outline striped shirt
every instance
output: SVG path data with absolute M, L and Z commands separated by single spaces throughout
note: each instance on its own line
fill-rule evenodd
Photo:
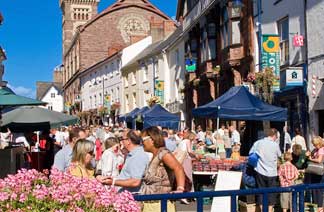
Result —
M 294 180 L 298 178 L 299 173 L 296 167 L 290 162 L 286 162 L 280 166 L 279 169 L 278 173 L 281 187 L 287 187 L 293 185 L 294 181 Z

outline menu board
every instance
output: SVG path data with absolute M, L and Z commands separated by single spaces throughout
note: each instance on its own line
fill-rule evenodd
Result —
M 238 190 L 240 188 L 242 176 L 242 172 L 228 171 L 219 171 L 217 177 L 215 188 L 215 191 Z M 231 212 L 231 198 L 230 196 L 228 197 L 214 197 L 213 200 L 212 205 L 211 212 Z

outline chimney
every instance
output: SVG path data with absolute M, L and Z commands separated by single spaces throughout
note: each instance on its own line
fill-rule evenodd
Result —
M 176 29 L 176 25 L 175 25 L 174 21 L 170 20 L 165 20 L 164 23 L 164 37 L 166 37 L 173 33 Z
M 170 20 L 154 20 L 153 16 L 151 19 L 150 26 L 151 33 L 150 33 L 152 37 L 152 43 L 162 40 L 174 32 L 176 28 L 174 21 Z
M 152 37 L 152 42 L 154 43 L 163 39 L 164 37 L 164 25 L 163 21 L 158 20 L 154 20 L 154 17 L 152 17 L 150 23 L 150 34 Z
M 61 65 L 59 68 L 55 68 L 53 74 L 53 82 L 55 83 L 59 83 L 63 84 L 63 73 Z

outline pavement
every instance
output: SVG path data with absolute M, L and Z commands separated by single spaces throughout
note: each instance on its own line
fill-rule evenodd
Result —
M 197 206 L 196 202 L 191 202 L 189 203 L 191 204 L 187 205 L 180 203 L 180 201 L 177 201 L 176 204 L 176 211 L 179 212 L 196 212 L 197 210 Z M 207 205 L 204 205 L 204 210 L 202 211 L 206 212 L 209 212 L 211 209 L 211 204 Z

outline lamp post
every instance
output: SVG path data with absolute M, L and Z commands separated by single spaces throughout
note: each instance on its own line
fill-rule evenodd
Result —
M 102 106 L 104 106 L 105 95 L 104 92 L 104 84 L 105 78 L 104 75 L 101 79 L 102 83 Z M 97 80 L 97 78 L 95 78 L 95 83 L 94 81 L 93 85 L 96 86 L 98 85 Z M 100 83 L 100 80 L 99 81 Z

